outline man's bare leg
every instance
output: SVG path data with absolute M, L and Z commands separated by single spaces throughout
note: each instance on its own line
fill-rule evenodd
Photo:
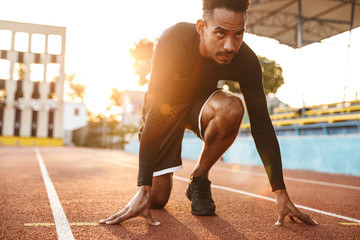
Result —
M 160 209 L 164 207 L 167 203 L 169 199 L 173 184 L 173 173 L 170 173 L 155 177 L 154 176 L 151 191 L 151 208 L 154 209 Z
M 203 149 L 197 164 L 192 174 L 193 178 L 204 175 L 208 175 L 210 169 L 223 154 L 231 145 L 234 141 L 238 133 L 244 112 L 243 104 L 239 98 L 231 93 L 223 91 L 219 91 L 213 95 L 203 109 L 201 120 L 201 125 L 204 130 L 203 132 L 204 144 Z

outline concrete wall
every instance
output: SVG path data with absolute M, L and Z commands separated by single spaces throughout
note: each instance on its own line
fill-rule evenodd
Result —
M 298 169 L 311 170 L 321 172 L 341 174 L 360 176 L 360 135 L 354 135 L 310 136 L 278 137 L 282 158 L 284 168 L 293 169 Z M 224 162 L 254 165 L 263 165 L 257 152 L 252 137 L 238 137 L 234 143 L 223 156 Z M 188 137 L 183 140 L 182 154 L 183 158 L 187 158 L 196 160 L 201 152 L 202 146 L 202 141 L 197 138 Z M 125 149 L 132 152 L 138 152 L 138 142 L 134 142 L 127 145 Z

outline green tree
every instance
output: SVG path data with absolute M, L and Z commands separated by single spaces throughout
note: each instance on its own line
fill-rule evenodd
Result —
M 139 77 L 138 82 L 139 86 L 142 86 L 148 83 L 149 80 L 145 77 L 150 73 L 151 67 L 151 63 L 152 57 L 154 50 L 154 43 L 150 41 L 147 39 L 141 39 L 139 42 L 135 43 L 135 48 L 131 48 L 130 51 L 131 56 L 135 61 L 133 65 L 133 69 L 134 68 L 136 73 Z
M 110 114 L 108 116 L 106 120 L 107 124 L 110 128 L 110 131 L 112 135 L 113 133 L 120 121 L 121 113 L 120 107 L 122 103 L 123 93 L 117 89 L 113 87 L 112 92 L 112 93 L 109 98 L 110 99 L 110 103 L 107 107 L 107 112 L 108 110 Z
M 65 82 L 66 90 L 65 92 L 67 96 L 71 99 L 71 101 L 75 102 L 79 100 L 82 102 L 83 102 L 85 96 L 86 90 L 86 86 L 80 83 L 76 83 L 76 77 L 75 73 L 73 73 L 69 75 L 66 74 L 65 78 Z
M 282 75 L 282 69 L 280 65 L 275 62 L 277 61 L 271 60 L 270 60 L 265 57 L 258 56 L 259 61 L 261 65 L 263 78 L 263 85 L 264 91 L 266 94 L 270 93 L 274 93 L 275 94 L 280 86 L 284 83 L 284 79 Z M 225 84 L 229 87 L 229 91 L 233 92 L 240 93 L 240 87 L 238 83 L 233 81 L 229 81 L 227 80 L 223 82 L 224 86 Z
M 113 88 L 112 91 L 112 93 L 109 98 L 110 98 L 111 104 L 111 106 L 117 106 L 117 107 L 121 106 L 122 102 L 123 93 L 115 88 Z
M 274 93 L 275 94 L 280 86 L 284 83 L 284 79 L 282 75 L 282 69 L 280 65 L 275 62 L 277 61 L 271 60 L 270 60 L 265 57 L 258 56 L 259 60 L 261 64 L 263 75 L 263 84 L 264 90 L 266 94 L 270 93 Z

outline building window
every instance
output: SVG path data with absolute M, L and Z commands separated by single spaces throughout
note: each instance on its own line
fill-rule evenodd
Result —
M 10 77 L 10 62 L 9 60 L 1 59 L 0 60 L 0 79 L 9 79 Z
M 47 64 L 46 80 L 47 82 L 51 82 L 56 81 L 56 80 L 59 76 L 60 70 L 60 64 L 53 63 L 49 63 L 50 64 Z
M 31 51 L 34 53 L 44 53 L 45 51 L 45 35 L 43 34 L 32 34 L 31 37 Z
M 14 68 L 13 77 L 14 80 L 24 80 L 26 73 L 26 65 L 23 63 L 18 62 L 14 64 Z
M 48 47 L 47 52 L 50 54 L 54 54 L 59 55 L 61 54 L 62 42 L 62 37 L 60 35 L 56 35 L 50 34 L 48 37 Z
M 28 51 L 29 39 L 29 34 L 24 32 L 16 32 L 15 37 L 15 51 L 26 52 Z
M 0 50 L 10 50 L 11 48 L 11 42 L 12 32 L 8 30 L 0 30 Z
M 44 75 L 44 66 L 45 65 L 41 64 L 32 63 L 30 66 L 30 80 L 34 82 L 41 81 L 43 81 Z

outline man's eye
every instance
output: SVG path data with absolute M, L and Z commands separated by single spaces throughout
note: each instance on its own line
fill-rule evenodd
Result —
M 238 34 L 237 32 L 236 37 L 239 38 L 243 36 L 243 32 L 239 33 Z
M 223 37 L 224 35 L 224 33 L 222 32 L 217 32 L 216 35 L 220 37 Z

